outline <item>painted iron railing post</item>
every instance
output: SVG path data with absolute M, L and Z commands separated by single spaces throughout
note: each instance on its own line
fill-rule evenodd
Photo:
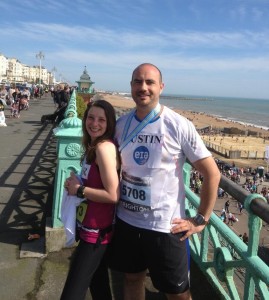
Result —
M 80 171 L 81 167 L 80 165 L 81 149 L 82 125 L 82 121 L 77 117 L 76 98 L 76 94 L 75 89 L 70 98 L 67 108 L 65 112 L 65 118 L 61 122 L 58 127 L 54 129 L 54 134 L 58 140 L 57 145 L 57 155 L 58 161 L 56 171 L 54 186 L 54 192 L 52 214 L 52 227 L 54 228 L 62 226 L 61 217 L 61 204 L 64 186 L 65 179 L 69 176 L 71 171 L 76 173 Z
M 257 202 L 259 202 L 259 207 L 263 207 L 268 211 L 268 205 L 264 204 L 265 199 L 259 194 L 247 194 L 246 191 L 238 187 L 237 190 L 233 190 L 233 196 L 239 195 L 237 199 L 243 200 L 244 206 L 248 212 L 249 216 L 248 222 L 249 232 L 249 242 L 247 246 L 214 212 L 211 216 L 210 221 L 202 233 L 193 235 L 190 239 L 191 255 L 193 259 L 206 276 L 208 280 L 223 299 L 236 299 L 253 300 L 258 293 L 258 299 L 269 299 L 269 293 L 268 289 L 269 281 L 269 268 L 257 254 L 258 250 L 261 225 L 261 220 L 253 211 L 258 211 Z M 190 184 L 190 176 L 191 166 L 185 163 L 183 176 L 185 181 L 186 203 L 186 215 L 191 217 L 195 215 L 200 202 L 199 197 L 189 188 Z M 224 178 L 224 184 L 233 186 L 233 183 L 227 183 Z

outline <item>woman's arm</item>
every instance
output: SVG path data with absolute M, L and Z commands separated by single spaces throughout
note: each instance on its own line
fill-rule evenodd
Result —
M 85 198 L 91 199 L 93 201 L 103 203 L 116 203 L 119 199 L 119 178 L 117 170 L 119 169 L 119 161 L 118 161 L 116 148 L 114 144 L 110 142 L 105 141 L 97 145 L 96 150 L 96 162 L 99 168 L 100 174 L 104 189 L 100 189 L 85 187 L 84 192 Z M 70 178 L 67 179 L 68 193 L 71 195 L 76 195 L 78 189 L 80 184 L 75 174 L 71 174 Z

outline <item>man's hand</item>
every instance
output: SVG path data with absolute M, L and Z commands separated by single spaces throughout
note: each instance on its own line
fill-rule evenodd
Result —
M 186 233 L 179 239 L 182 241 L 184 240 L 193 234 L 200 232 L 204 229 L 205 225 L 201 225 L 197 226 L 193 220 L 194 219 L 190 218 L 183 219 L 176 218 L 172 220 L 172 224 L 171 233 L 175 234 L 176 233 L 182 232 Z

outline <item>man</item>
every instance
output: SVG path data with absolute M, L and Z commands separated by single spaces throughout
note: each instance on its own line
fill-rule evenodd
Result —
M 24 87 L 22 93 L 21 94 L 26 96 L 28 102 L 30 99 L 30 92 L 28 88 L 29 87 Z
M 59 94 L 58 95 L 58 101 L 59 99 L 58 105 L 58 109 L 56 113 L 57 117 L 57 121 L 58 125 L 64 118 L 64 116 L 69 100 L 69 94 L 68 92 L 69 88 L 68 86 L 64 86 L 64 88 L 60 90 Z
M 124 295 L 125 299 L 141 300 L 145 298 L 144 282 L 147 268 L 149 270 L 152 282 L 156 288 L 166 294 L 168 299 L 191 299 L 189 288 L 188 244 L 186 239 L 191 235 L 203 230 L 209 219 L 215 203 L 220 175 L 219 171 L 211 154 L 206 148 L 191 122 L 168 108 L 159 104 L 159 99 L 164 87 L 160 70 L 152 64 L 146 63 L 137 67 L 133 72 L 131 83 L 132 97 L 136 104 L 136 110 L 120 118 L 117 123 L 116 137 L 121 155 L 122 163 L 121 195 L 118 207 L 114 240 L 111 250 L 112 257 L 111 268 L 125 273 L 125 280 Z M 182 171 L 186 156 L 203 176 L 203 184 L 200 195 L 201 202 L 196 218 L 186 218 L 184 204 L 185 198 Z
M 228 214 L 229 212 L 229 208 L 230 202 L 228 199 L 225 203 L 225 210 Z

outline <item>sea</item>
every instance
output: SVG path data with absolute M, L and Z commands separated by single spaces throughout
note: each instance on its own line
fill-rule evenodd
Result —
M 237 97 L 221 97 L 201 96 L 179 95 L 163 94 L 160 98 L 160 103 L 165 105 L 173 109 L 177 109 L 203 113 L 214 116 L 221 119 L 232 121 L 269 130 L 269 99 L 235 98 Z M 124 95 L 129 98 L 132 95 Z

